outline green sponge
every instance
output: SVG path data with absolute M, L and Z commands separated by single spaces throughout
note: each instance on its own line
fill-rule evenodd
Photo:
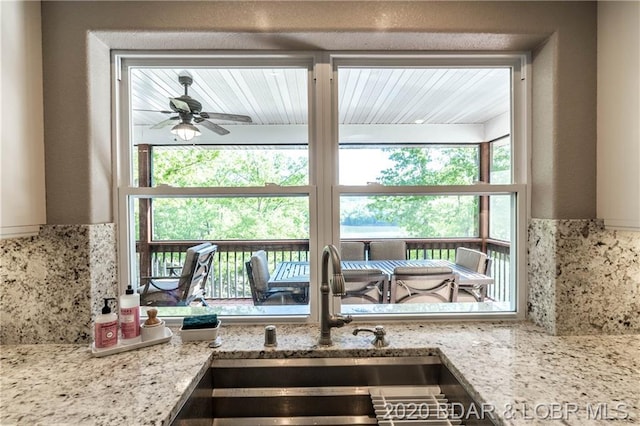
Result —
M 198 315 L 186 317 L 183 318 L 182 330 L 195 329 L 199 329 L 214 328 L 218 326 L 218 321 L 217 314 L 210 314 L 208 315 Z

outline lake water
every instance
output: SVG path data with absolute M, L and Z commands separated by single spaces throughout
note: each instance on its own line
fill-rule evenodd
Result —
M 340 232 L 341 238 L 360 238 L 364 239 L 381 238 L 407 238 L 408 234 L 401 227 L 395 226 L 349 226 L 341 225 Z

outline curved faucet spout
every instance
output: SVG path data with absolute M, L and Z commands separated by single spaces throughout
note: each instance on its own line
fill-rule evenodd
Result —
M 328 346 L 332 344 L 330 331 L 334 327 L 342 327 L 343 325 L 352 321 L 352 317 L 348 315 L 345 316 L 340 314 L 332 315 L 329 306 L 329 296 L 332 290 L 334 296 L 338 297 L 345 294 L 345 289 L 344 278 L 342 274 L 340 257 L 336 248 L 332 245 L 327 245 L 323 250 L 321 269 L 321 335 L 319 341 L 320 345 Z M 332 280 L 329 280 L 329 264 L 331 264 L 333 272 Z
M 345 293 L 344 277 L 342 273 L 341 264 L 341 259 L 335 246 L 331 245 L 327 245 L 323 250 L 321 284 L 324 285 L 325 283 L 330 286 L 334 296 L 343 296 Z M 328 270 L 329 262 L 331 263 L 333 274 L 330 280 Z

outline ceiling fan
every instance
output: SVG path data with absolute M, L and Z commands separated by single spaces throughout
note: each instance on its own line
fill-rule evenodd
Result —
M 171 130 L 171 132 L 186 141 L 190 140 L 196 136 L 201 134 L 200 130 L 194 124 L 199 124 L 212 131 L 220 135 L 225 135 L 231 132 L 208 119 L 214 119 L 241 122 L 252 122 L 251 117 L 244 115 L 208 112 L 202 111 L 202 104 L 188 95 L 188 88 L 193 83 L 193 79 L 190 73 L 184 71 L 179 74 L 178 80 L 184 87 L 184 95 L 170 99 L 169 105 L 172 110 L 137 110 L 140 111 L 147 111 L 158 112 L 166 114 L 178 114 L 152 126 L 151 129 L 159 129 L 166 126 L 174 124 Z

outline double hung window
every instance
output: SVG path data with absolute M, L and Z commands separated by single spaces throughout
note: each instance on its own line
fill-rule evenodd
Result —
M 188 248 L 205 241 L 218 245 L 210 274 L 203 286 L 208 308 L 199 301 L 162 308 L 167 316 L 214 311 L 227 317 L 285 318 L 315 321 L 318 313 L 318 262 L 323 245 L 353 242 L 362 245 L 362 259 L 357 268 L 371 267 L 371 243 L 404 241 L 406 261 L 455 261 L 458 247 L 480 250 L 490 258 L 492 284 L 485 286 L 482 300 L 460 287 L 454 303 L 393 303 L 390 271 L 385 285 L 365 287 L 370 297 L 335 297 L 336 310 L 366 317 L 498 314 L 512 315 L 522 309 L 518 302 L 524 278 L 519 277 L 526 211 L 526 120 L 522 55 L 336 54 L 319 53 L 285 54 L 131 54 L 117 53 L 116 109 L 118 118 L 117 219 L 120 231 L 120 283 L 142 289 L 149 278 L 179 274 Z M 268 277 L 256 276 L 247 265 L 260 250 L 266 252 Z M 220 113 L 247 116 L 252 120 L 235 120 Z M 177 125 L 188 129 L 192 134 L 179 133 Z M 297 284 L 289 288 L 282 282 L 288 279 Z

